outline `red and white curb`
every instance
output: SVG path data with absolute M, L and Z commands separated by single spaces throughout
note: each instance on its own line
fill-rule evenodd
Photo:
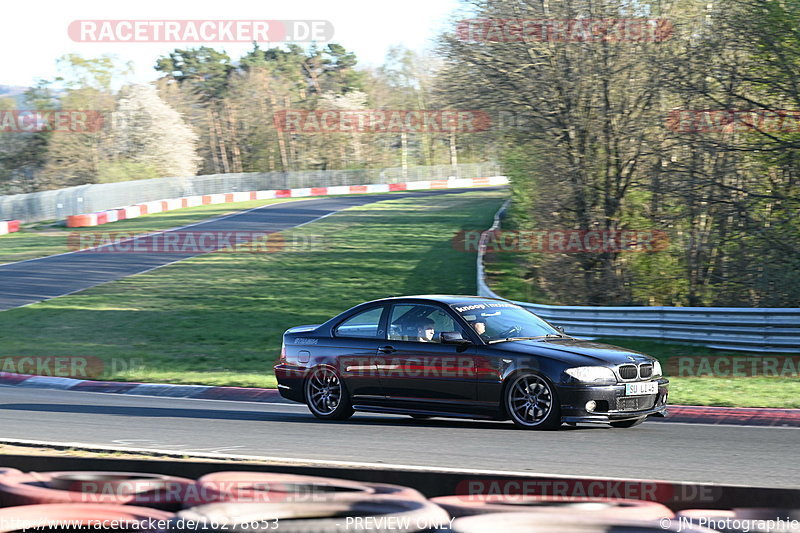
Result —
M 20 228 L 20 220 L 0 220 L 0 235 L 8 234 L 11 233 L 18 232 Z
M 41 376 L 0 372 L 0 385 L 67 390 L 89 392 L 164 397 L 276 403 L 294 403 L 282 398 L 276 389 L 190 385 L 156 384 L 83 380 L 61 377 Z M 800 409 L 745 408 L 670 405 L 668 419 L 652 418 L 656 421 L 744 426 L 800 427 Z
M 257 200 L 261 200 L 359 194 L 382 193 L 418 190 L 462 188 L 508 185 L 508 178 L 500 175 L 490 177 L 432 180 L 385 184 L 350 185 L 340 186 L 251 191 L 215 194 L 192 196 L 147 202 L 129 206 L 84 214 L 67 216 L 67 227 L 90 227 L 146 215 L 190 207 Z
M 20 387 L 39 388 L 105 393 L 182 398 L 208 399 L 278 403 L 289 402 L 282 399 L 277 389 L 234 387 L 221 387 L 194 385 L 159 384 L 84 380 L 62 377 L 41 376 L 0 372 L 0 384 Z

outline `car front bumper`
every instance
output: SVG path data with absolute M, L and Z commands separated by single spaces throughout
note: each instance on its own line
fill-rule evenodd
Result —
M 657 379 L 658 391 L 655 395 L 641 396 L 625 396 L 625 384 L 620 384 L 604 386 L 595 386 L 563 385 L 558 387 L 558 391 L 561 402 L 562 421 L 566 423 L 589 422 L 604 423 L 631 420 L 652 416 L 666 416 L 669 387 L 669 381 L 664 378 Z M 597 406 L 594 411 L 587 410 L 586 403 L 594 400 Z

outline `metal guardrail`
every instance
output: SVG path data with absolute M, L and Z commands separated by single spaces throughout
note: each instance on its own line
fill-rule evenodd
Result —
M 47 220 L 64 220 L 67 216 L 106 210 L 152 201 L 188 196 L 238 192 L 243 191 L 392 183 L 437 179 L 458 178 L 474 178 L 499 175 L 501 171 L 495 162 L 451 165 L 415 166 L 404 168 L 394 168 L 351 170 L 316 170 L 281 172 L 222 174 L 183 177 L 170 177 L 112 183 L 83 185 L 61 189 L 31 193 L 0 196 L 0 219 L 16 219 L 26 223 Z
M 595 337 L 629 337 L 666 340 L 689 343 L 719 349 L 766 353 L 800 353 L 800 308 L 751 308 L 636 306 L 624 307 L 568 306 L 547 305 L 513 301 L 543 318 L 562 327 L 571 335 Z M 496 214 L 492 226 L 481 235 L 477 260 L 477 293 L 482 296 L 502 298 L 491 290 L 485 281 L 484 257 L 490 232 L 499 228 L 500 220 L 510 201 L 509 199 Z

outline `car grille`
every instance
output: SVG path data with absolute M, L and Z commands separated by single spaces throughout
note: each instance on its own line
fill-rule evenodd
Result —
M 622 380 L 629 381 L 640 379 L 648 379 L 652 377 L 653 373 L 653 365 L 650 363 L 643 363 L 638 366 L 631 364 L 625 364 L 618 367 L 619 374 Z
M 648 395 L 645 396 L 621 397 L 617 398 L 617 411 L 636 411 L 652 409 L 654 406 L 657 395 Z
M 637 371 L 637 367 L 634 365 L 623 365 L 619 367 L 620 377 L 624 380 L 631 380 L 636 379 L 638 375 Z

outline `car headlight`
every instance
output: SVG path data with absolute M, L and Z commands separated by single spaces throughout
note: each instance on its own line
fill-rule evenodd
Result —
M 616 383 L 616 377 L 611 369 L 604 367 L 576 367 L 565 370 L 565 373 L 575 380 L 584 383 L 602 384 L 611 383 Z
M 653 366 L 653 377 L 661 377 L 663 374 L 661 365 L 659 361 L 654 361 Z

